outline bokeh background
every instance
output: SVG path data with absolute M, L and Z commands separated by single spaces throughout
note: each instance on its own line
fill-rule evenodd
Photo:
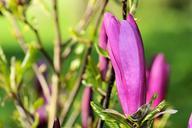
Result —
M 170 80 L 168 88 L 167 100 L 174 108 L 178 110 L 178 113 L 172 116 L 171 117 L 168 123 L 167 128 L 186 128 L 189 116 L 192 111 L 192 0 L 140 0 L 139 6 L 136 15 L 137 19 L 142 35 L 144 43 L 147 62 L 149 66 L 153 57 L 156 53 L 163 52 L 171 68 L 171 73 Z M 60 11 L 61 23 L 63 39 L 67 39 L 69 35 L 69 29 L 74 27 L 79 20 L 82 16 L 86 6 L 88 0 L 60 0 L 59 7 L 60 5 Z M 30 20 L 40 31 L 41 36 L 43 40 L 45 48 L 51 54 L 52 52 L 53 28 L 51 27 L 52 23 L 51 17 L 45 9 L 38 5 L 38 0 L 36 0 L 35 4 L 28 9 L 28 16 Z M 7 19 L 0 16 L 0 44 L 9 58 L 12 56 L 16 56 L 18 58 L 22 58 L 24 55 L 21 49 L 17 43 L 13 35 L 13 31 L 10 26 L 11 26 Z M 13 128 L 15 122 L 11 115 L 15 109 L 11 101 L 7 100 L 5 104 L 1 104 L 0 109 L 0 127 Z M 108 5 L 107 10 L 112 12 L 121 19 L 121 6 L 115 3 L 114 0 L 110 0 Z M 34 41 L 34 35 L 30 32 L 28 28 L 24 26 L 22 29 L 26 39 L 29 43 Z M 0 101 L 2 101 L 2 96 L 4 92 L 0 90 Z

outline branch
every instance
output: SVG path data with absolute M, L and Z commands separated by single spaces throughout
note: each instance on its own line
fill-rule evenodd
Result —
M 59 17 L 57 3 L 58 1 L 57 0 L 53 0 L 53 13 L 55 33 L 55 37 L 54 50 L 54 67 L 56 71 L 57 74 L 60 74 L 61 66 L 61 46 L 62 40 L 60 26 L 59 21 Z
M 50 103 L 48 107 L 49 116 L 48 119 L 48 128 L 52 128 L 54 122 L 55 116 L 56 118 L 57 106 L 58 92 L 59 78 L 57 75 L 53 75 L 52 80 L 52 94 L 50 98 Z
M 34 33 L 36 37 L 37 41 L 37 42 L 39 45 L 39 49 L 40 51 L 44 56 L 47 60 L 49 64 L 53 67 L 54 67 L 53 65 L 52 60 L 48 54 L 47 53 L 43 46 L 43 44 L 40 37 L 39 33 L 35 27 L 25 18 L 23 21 Z M 53 68 L 54 72 L 56 70 Z
M 59 1 L 55 0 L 54 0 L 52 1 L 53 5 L 53 16 L 54 22 L 55 34 L 54 51 L 54 56 L 53 65 L 56 72 L 54 73 L 57 73 L 53 75 L 53 78 L 52 93 L 49 108 L 49 113 L 48 124 L 48 128 L 52 128 L 54 121 L 54 120 L 56 116 L 57 108 L 58 92 L 58 88 L 59 88 L 61 83 L 60 79 L 61 71 L 61 52 L 62 44 L 61 46 L 62 41 L 61 32 L 59 22 L 59 18 L 57 2 Z

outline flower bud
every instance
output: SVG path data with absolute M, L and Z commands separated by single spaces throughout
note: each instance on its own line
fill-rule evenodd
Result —
M 107 46 L 107 50 L 109 54 L 111 62 L 115 72 L 116 82 L 118 94 L 119 99 L 123 110 L 125 115 L 127 116 L 136 112 L 141 105 L 145 104 L 145 95 L 146 89 L 145 84 L 146 86 L 145 80 L 146 76 L 145 71 L 144 50 L 142 41 L 140 33 L 135 21 L 131 15 L 129 15 L 127 20 L 124 20 L 120 22 L 111 14 L 107 12 L 104 16 L 104 20 L 103 21 L 105 33 L 107 41 L 106 40 Z
M 48 114 L 47 116 L 46 106 L 44 105 L 42 106 L 38 109 L 37 108 L 37 113 L 39 116 L 39 121 L 38 128 L 41 128 L 47 126 L 47 123 L 48 119 L 47 121 Z
M 148 82 L 147 97 L 147 102 L 149 102 L 152 97 L 155 93 L 158 95 L 157 99 L 155 99 L 153 106 L 154 107 L 156 106 L 165 98 L 166 94 L 167 87 L 169 74 L 169 66 L 166 62 L 165 58 L 163 54 L 159 54 L 155 57 L 150 70 Z
M 91 120 L 92 116 L 91 118 L 92 114 L 92 110 L 90 104 L 90 103 L 92 99 L 92 91 L 91 87 L 86 87 L 84 90 L 82 100 L 82 107 L 81 105 L 82 113 L 81 112 L 82 119 L 81 117 L 82 121 L 82 128 L 88 128 L 92 119 Z

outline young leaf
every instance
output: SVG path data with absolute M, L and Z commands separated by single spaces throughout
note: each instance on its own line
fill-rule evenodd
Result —
M 121 125 L 126 128 L 131 128 L 131 127 L 128 122 L 125 118 L 124 116 L 117 112 L 113 110 L 107 109 L 109 110 L 104 110 L 103 108 L 98 105 L 97 105 L 93 102 L 91 102 L 91 105 L 93 109 L 96 113 L 102 120 L 107 121 L 108 126 L 110 124 L 108 123 L 113 123 L 113 124 L 117 123 L 117 124 Z
M 111 122 L 105 121 L 106 127 L 109 128 L 121 128 L 118 123 L 114 122 Z
M 24 59 L 22 63 L 22 67 L 25 71 L 28 67 L 29 69 L 34 62 L 35 62 L 36 54 L 37 53 L 35 48 L 32 46 L 30 46 L 27 52 L 27 54 L 26 54 Z
M 156 114 L 160 113 L 161 111 L 165 110 L 168 105 L 165 101 L 162 101 L 159 105 L 150 112 L 148 113 L 146 117 L 142 120 L 141 124 L 143 124 L 147 121 L 150 121 L 154 119 Z
M 96 49 L 97 53 L 107 58 L 109 58 L 108 52 L 100 47 L 99 47 L 97 43 L 94 43 L 94 45 Z

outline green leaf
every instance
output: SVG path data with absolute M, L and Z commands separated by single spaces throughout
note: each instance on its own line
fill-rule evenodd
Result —
M 108 123 L 113 123 L 113 124 L 117 123 L 118 124 L 123 126 L 121 127 L 127 128 L 131 128 L 131 126 L 125 117 L 121 114 L 114 110 L 109 109 L 105 110 L 101 107 L 93 102 L 91 102 L 91 105 L 93 109 L 96 113 L 102 120 L 107 121 L 108 126 L 110 124 Z
M 22 83 L 24 71 L 22 67 L 21 68 L 21 63 L 20 61 L 16 61 L 15 57 L 12 57 L 11 61 L 10 70 L 10 77 L 9 75 L 10 79 L 10 86 L 12 91 L 16 93 L 18 88 Z
M 36 114 L 35 114 L 34 118 L 35 116 L 34 121 L 32 125 L 31 128 L 37 128 L 37 127 L 39 123 L 39 116 L 40 115 Z
M 10 90 L 10 81 L 9 76 L 10 72 L 9 69 L 9 65 L 8 65 L 6 57 L 1 47 L 0 48 L 0 87 L 1 87 L 7 92 L 11 91 Z
M 6 64 L 7 64 L 7 60 L 2 48 L 0 46 L 0 61 Z
M 119 124 L 115 122 L 111 122 L 105 121 L 106 127 L 109 128 L 121 128 Z
M 22 63 L 22 67 L 24 70 L 30 68 L 34 62 L 35 62 L 37 53 L 36 49 L 32 46 L 29 46 L 29 48 L 26 55 L 25 56 L 25 57 Z
M 160 116 L 165 114 L 169 114 L 169 115 L 177 113 L 177 110 L 173 109 L 166 109 L 166 110 L 156 114 L 155 117 L 156 118 Z
M 150 121 L 154 119 L 156 114 L 157 114 L 166 109 L 168 105 L 165 101 L 162 101 L 159 105 L 150 112 L 148 113 L 146 117 L 142 120 L 141 124 L 143 124 L 147 121 Z
M 107 58 L 109 58 L 108 52 L 100 47 L 99 46 L 97 43 L 94 43 L 94 45 L 96 49 L 97 53 Z

